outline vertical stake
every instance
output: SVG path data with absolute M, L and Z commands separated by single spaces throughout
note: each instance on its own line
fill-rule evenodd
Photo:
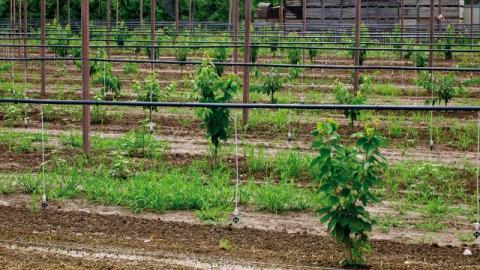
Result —
M 354 62 L 354 66 L 355 64 L 354 73 L 354 86 L 353 90 L 355 95 L 358 92 L 359 88 L 359 71 L 358 67 L 360 64 L 360 30 L 361 8 L 361 0 L 356 0 L 355 7 L 355 41 Z
M 245 0 L 245 9 L 244 42 L 244 63 L 250 63 L 251 61 L 250 54 L 251 56 L 250 45 L 250 35 L 251 13 L 251 0 Z M 250 67 L 244 65 L 243 82 L 243 103 L 249 103 L 249 85 L 250 81 L 249 79 Z M 243 124 L 245 127 L 248 122 L 248 116 L 249 112 L 248 109 L 243 109 Z
M 89 43 L 90 39 L 89 32 L 89 0 L 81 0 L 81 16 L 82 48 L 81 47 L 82 53 L 81 55 L 82 59 L 82 96 L 83 100 L 89 100 L 90 96 L 89 87 L 90 75 L 89 71 L 90 67 L 89 58 Z M 85 155 L 88 155 L 90 150 L 90 105 L 83 105 L 83 126 L 82 130 L 83 134 L 83 151 Z
M 46 76 L 45 59 L 44 61 L 45 56 L 46 32 L 45 33 L 46 21 L 46 0 L 41 0 L 41 10 L 40 29 L 41 27 L 40 34 L 40 46 L 41 44 L 40 51 L 40 57 L 42 58 L 41 63 L 40 71 L 41 73 L 41 78 L 40 82 L 41 86 L 41 97 L 44 98 L 46 97 Z

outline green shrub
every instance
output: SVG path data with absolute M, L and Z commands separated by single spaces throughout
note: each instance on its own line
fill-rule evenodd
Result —
M 342 137 L 337 133 L 338 124 L 328 121 L 318 125 L 316 130 L 311 133 L 316 138 L 312 145 L 314 149 L 319 150 L 319 155 L 312 161 L 311 166 L 315 168 L 316 179 L 321 185 L 319 190 L 324 197 L 325 206 L 318 211 L 321 216 L 320 222 L 327 223 L 327 229 L 337 242 L 343 244 L 346 250 L 346 259 L 341 261 L 341 267 L 356 266 L 363 266 L 365 262 L 364 255 L 370 252 L 368 233 L 372 231 L 373 219 L 365 208 L 370 203 L 378 201 L 370 189 L 382 183 L 382 175 L 387 167 L 384 157 L 380 154 L 379 148 L 384 145 L 385 139 L 376 133 L 375 129 L 366 127 L 365 133 L 358 133 L 353 136 L 356 140 L 355 146 L 348 146 L 341 144 Z

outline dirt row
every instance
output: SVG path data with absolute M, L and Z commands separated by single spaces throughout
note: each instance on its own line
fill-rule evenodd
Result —
M 233 269 L 322 269 L 326 267 L 338 267 L 338 262 L 342 256 L 342 248 L 327 237 L 305 233 L 293 233 L 224 226 L 191 224 L 180 222 L 170 222 L 159 219 L 144 219 L 130 216 L 116 215 L 103 215 L 81 212 L 66 212 L 55 210 L 54 205 L 45 212 L 32 213 L 30 209 L 4 206 L 0 206 L 0 261 L 10 261 L 8 269 L 18 269 L 20 265 L 27 265 L 32 268 L 51 269 L 59 269 L 59 263 L 65 263 L 65 267 L 77 264 L 85 269 L 92 269 L 101 266 L 110 266 L 114 269 L 122 269 L 126 262 L 138 269 Z M 480 260 L 478 256 L 462 256 L 462 247 L 440 246 L 433 244 L 403 244 L 382 240 L 373 240 L 372 245 L 372 253 L 369 259 L 370 269 L 479 269 Z M 227 249 L 219 244 L 221 240 L 230 243 Z M 23 257 L 24 253 L 32 253 L 32 257 L 27 260 Z M 473 253 L 478 254 L 480 250 L 476 247 L 471 247 Z

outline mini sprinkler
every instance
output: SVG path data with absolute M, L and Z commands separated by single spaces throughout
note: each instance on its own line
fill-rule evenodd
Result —
M 47 209 L 48 205 L 46 192 L 45 173 L 45 150 L 44 127 L 44 123 L 43 106 L 40 107 L 41 121 L 41 152 L 42 160 L 41 167 L 42 187 L 42 199 L 41 206 L 44 211 Z
M 479 165 L 480 151 L 480 111 L 477 116 L 477 146 L 476 177 L 476 195 L 477 219 L 475 223 L 473 224 L 474 226 L 474 230 L 473 235 L 477 240 L 479 236 L 480 238 L 480 186 L 479 182 L 480 178 L 480 169 Z
M 239 199 L 239 160 L 238 141 L 237 120 L 237 113 L 234 113 L 234 119 L 235 139 L 235 155 L 236 171 L 236 175 L 235 196 L 235 210 L 233 211 L 232 218 L 232 225 L 236 225 L 240 220 L 240 215 L 238 207 Z

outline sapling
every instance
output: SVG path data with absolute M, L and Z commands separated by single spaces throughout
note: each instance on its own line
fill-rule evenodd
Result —
M 301 50 L 297 48 L 289 48 L 287 52 L 287 57 L 288 63 L 294 65 L 298 65 L 300 62 Z
M 114 100 L 120 96 L 121 88 L 121 84 L 119 78 L 113 74 L 112 68 L 112 64 L 104 62 L 103 63 L 95 65 L 95 72 L 93 75 L 93 82 L 97 84 L 97 85 L 101 85 L 100 94 L 103 100 L 109 92 L 111 92 Z M 106 54 L 101 55 L 106 57 Z
M 226 47 L 218 47 L 210 51 L 210 57 L 214 59 L 212 60 L 217 63 L 222 63 L 226 62 L 228 56 L 228 52 Z M 223 65 L 215 65 L 216 71 L 219 76 L 222 76 L 225 68 Z
M 165 91 L 161 91 L 161 87 L 160 83 L 154 74 L 152 74 L 147 77 L 145 81 L 135 82 L 133 86 L 133 89 L 136 94 L 136 100 L 144 102 L 157 102 L 168 99 L 175 90 L 176 88 L 176 83 L 170 83 L 165 89 Z M 157 107 L 144 107 L 145 110 L 151 108 L 155 111 L 159 111 Z
M 369 92 L 370 94 L 371 84 L 370 78 L 361 76 L 359 81 L 360 85 L 359 91 L 357 93 L 353 93 L 347 89 L 344 85 L 339 82 L 335 85 L 334 90 L 334 94 L 335 98 L 339 104 L 350 105 L 360 105 L 364 104 L 367 99 Z M 345 117 L 350 118 L 350 127 L 354 127 L 354 122 L 359 118 L 357 117 L 361 114 L 360 110 L 350 109 L 346 109 L 344 112 Z
M 447 37 L 445 38 L 444 55 L 445 60 L 452 60 L 453 58 L 452 46 L 455 44 L 457 39 L 457 38 L 453 36 L 456 35 L 454 26 L 452 25 L 448 25 L 446 31 Z
M 198 67 L 195 74 L 194 87 L 194 91 L 198 96 L 199 102 L 206 103 L 227 103 L 232 100 L 239 87 L 239 79 L 234 75 L 230 75 L 226 77 L 219 77 L 213 64 L 205 62 L 200 66 Z M 209 137 L 214 147 L 214 163 L 218 166 L 218 152 L 221 140 L 226 142 L 229 132 L 229 110 L 226 108 L 204 108 L 199 110 L 198 114 L 202 119 L 201 127 L 206 129 L 207 133 L 207 137 Z
M 363 65 L 364 60 L 367 58 L 367 50 L 365 50 L 369 47 L 369 43 L 370 41 L 368 28 L 362 23 L 360 26 L 360 33 L 359 62 L 360 65 Z M 355 45 L 352 39 L 349 39 L 349 40 L 350 45 L 348 46 L 353 49 L 351 50 L 348 51 L 350 57 L 354 58 L 355 54 L 355 50 L 353 50 L 354 47 L 355 49 Z
M 187 63 L 182 63 L 187 61 L 189 49 L 185 47 L 181 47 L 183 48 L 177 48 L 175 52 L 175 57 L 177 61 L 182 62 L 180 65 L 183 72 L 183 69 L 186 64 Z
M 420 73 L 419 72 L 420 78 L 415 81 L 416 85 L 420 86 L 431 93 L 433 90 L 434 97 L 430 98 L 426 100 L 426 104 L 433 105 L 438 104 L 442 102 L 447 106 L 449 102 L 463 90 L 462 86 L 456 86 L 456 81 L 454 75 L 450 74 L 446 75 L 442 75 L 431 78 L 432 75 L 428 71 L 424 71 Z
M 316 180 L 320 182 L 319 190 L 324 199 L 325 207 L 318 210 L 321 223 L 327 223 L 327 229 L 332 237 L 339 243 L 344 244 L 346 258 L 340 262 L 341 267 L 353 267 L 364 266 L 366 262 L 365 257 L 371 250 L 368 235 L 372 230 L 373 219 L 366 209 L 367 205 L 378 201 L 371 189 L 381 184 L 382 180 L 382 174 L 387 170 L 387 164 L 379 149 L 385 145 L 385 139 L 376 132 L 375 128 L 366 125 L 365 131 L 351 136 L 357 141 L 353 146 L 343 145 L 341 136 L 337 132 L 338 124 L 332 121 L 327 121 L 318 125 L 312 134 L 315 138 L 312 147 L 319 151 L 319 155 L 313 159 L 310 165 Z
M 275 67 L 271 68 L 269 73 L 265 74 L 261 74 L 258 70 L 254 73 L 256 78 L 257 78 L 257 82 L 251 86 L 251 92 L 260 92 L 269 95 L 271 99 L 272 104 L 277 102 L 274 96 L 276 92 L 280 91 L 282 87 L 283 82 L 279 72 L 279 69 Z
M 116 28 L 116 34 L 115 36 L 117 45 L 122 46 L 124 46 L 126 38 L 127 32 L 128 34 L 127 28 L 125 25 L 124 21 L 121 21 L 119 26 L 117 27 Z

